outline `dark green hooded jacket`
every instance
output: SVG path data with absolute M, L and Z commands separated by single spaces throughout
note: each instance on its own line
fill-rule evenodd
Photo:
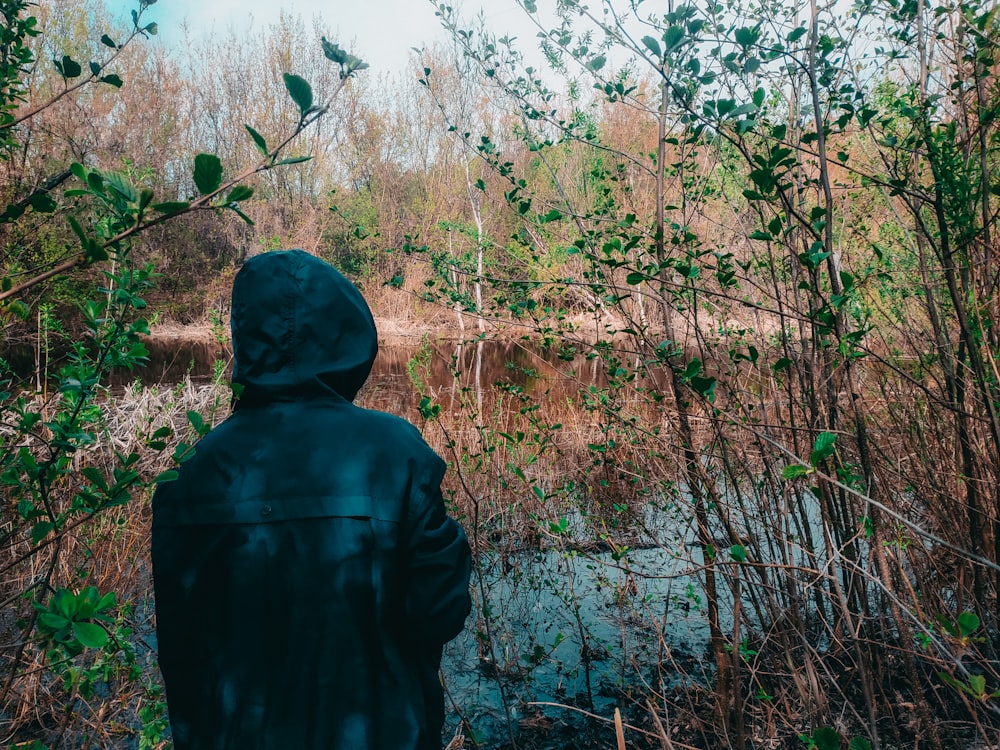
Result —
M 152 548 L 159 656 L 176 750 L 440 750 L 444 703 L 438 673 L 442 645 L 460 632 L 469 610 L 470 550 L 462 528 L 446 515 L 439 485 L 446 467 L 411 424 L 394 416 L 357 407 L 351 402 L 370 372 L 377 350 L 376 328 L 367 304 L 354 286 L 330 266 L 301 251 L 266 253 L 247 262 L 234 280 L 232 318 L 236 382 L 244 387 L 232 415 L 201 441 L 175 481 L 161 485 L 154 496 Z

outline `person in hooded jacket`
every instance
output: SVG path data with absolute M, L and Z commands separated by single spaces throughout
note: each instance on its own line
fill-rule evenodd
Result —
M 371 370 L 377 351 L 377 328 L 360 292 L 333 267 L 304 252 L 295 250 L 258 255 L 243 265 L 234 282 L 232 308 L 234 382 L 241 388 L 232 415 L 199 442 L 192 458 L 181 465 L 177 480 L 160 485 L 153 498 L 152 553 L 159 661 L 164 680 L 174 748 L 184 750 L 440 750 L 444 710 L 439 674 L 442 645 L 460 633 L 469 610 L 470 548 L 461 526 L 447 515 L 439 486 L 446 466 L 407 421 L 351 403 Z

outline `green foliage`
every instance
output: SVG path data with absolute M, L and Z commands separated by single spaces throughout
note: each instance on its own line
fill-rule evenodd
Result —
M 198 154 L 195 159 L 193 178 L 196 186 L 202 195 L 209 195 L 218 190 L 222 183 L 223 173 L 223 167 L 220 159 L 213 154 Z
M 10 127 L 14 121 L 14 112 L 25 99 L 23 80 L 35 60 L 30 44 L 31 39 L 39 35 L 36 18 L 25 13 L 32 4 L 27 0 L 1 0 L 0 5 L 0 16 L 3 21 L 0 25 L 0 151 L 5 152 L 15 145 L 16 141 Z
M 313 110 L 313 93 L 310 85 L 302 77 L 289 73 L 284 73 L 284 79 L 286 88 L 289 94 L 300 110 L 301 117 L 304 117 Z
M 277 148 L 271 149 L 255 129 L 245 126 L 264 158 L 228 176 L 219 155 L 202 153 L 195 157 L 191 179 L 199 195 L 189 200 L 159 202 L 140 174 L 129 165 L 122 172 L 73 162 L 57 181 L 11 203 L 0 217 L 1 238 L 6 244 L 31 233 L 36 221 L 65 222 L 68 241 L 54 260 L 27 269 L 11 263 L 0 269 L 0 314 L 27 317 L 40 289 L 43 301 L 37 320 L 45 327 L 46 371 L 56 377 L 36 385 L 0 362 L 0 407 L 5 427 L 0 440 L 0 482 L 6 502 L 0 513 L 3 529 L 4 636 L 22 645 L 7 652 L 0 681 L 0 711 L 7 717 L 23 714 L 17 703 L 35 690 L 27 684 L 46 684 L 47 704 L 36 709 L 59 715 L 60 741 L 77 743 L 75 721 L 99 727 L 102 746 L 125 730 L 116 721 L 100 728 L 100 703 L 126 686 L 142 689 L 147 699 L 139 711 L 141 748 L 159 747 L 167 730 L 163 697 L 137 657 L 133 592 L 101 589 L 107 572 L 95 554 L 121 542 L 123 510 L 147 501 L 156 484 L 176 477 L 174 470 L 155 472 L 149 466 L 178 464 L 193 456 L 192 443 L 211 430 L 212 414 L 188 411 L 189 428 L 176 436 L 172 425 L 146 423 L 130 441 L 137 448 L 121 450 L 106 416 L 115 379 L 146 364 L 148 353 L 143 339 L 150 334 L 146 296 L 159 280 L 151 264 L 137 258 L 132 242 L 138 235 L 166 221 L 197 210 L 229 210 L 249 221 L 239 206 L 255 194 L 246 181 L 259 172 L 305 160 L 300 155 L 282 159 L 282 150 L 328 109 L 314 104 L 311 86 L 298 76 L 287 76 L 288 91 L 301 113 Z M 109 60 L 84 65 L 66 54 L 52 61 L 66 88 L 50 101 L 28 102 L 24 78 L 36 59 L 30 45 L 38 33 L 35 19 L 24 15 L 31 3 L 0 0 L 0 159 L 6 160 L 18 142 L 17 123 L 31 119 L 86 83 L 99 82 L 120 88 L 123 79 L 107 67 L 133 39 L 155 34 L 158 28 L 141 17 L 156 0 L 142 0 L 133 12 L 133 33 L 121 44 L 105 33 L 99 43 L 110 52 Z M 68 311 L 57 318 L 45 284 L 51 277 L 88 266 L 92 269 Z M 22 104 L 27 112 L 17 120 L 14 112 Z M 54 190 L 66 180 L 72 180 L 68 189 Z M 19 168 L 16 162 L 7 162 L 12 175 Z M 16 726 L 4 736 L 19 738 Z
M 813 448 L 810 454 L 809 466 L 797 463 L 786 465 L 782 470 L 782 477 L 787 480 L 794 479 L 808 475 L 816 471 L 821 463 L 833 456 L 835 451 L 836 435 L 829 432 L 822 432 L 815 439 Z
M 328 41 L 324 35 L 321 40 L 324 55 L 330 60 L 340 66 L 340 74 L 341 78 L 345 78 L 356 72 L 366 69 L 370 66 L 365 62 L 353 55 L 340 48 L 337 44 Z
M 114 622 L 110 614 L 116 604 L 114 591 L 101 596 L 95 587 L 87 586 L 75 595 L 69 589 L 61 588 L 52 595 L 46 606 L 38 602 L 33 603 L 39 613 L 37 631 L 42 642 L 48 643 L 72 656 L 79 655 L 86 648 L 102 648 L 108 643 L 108 633 L 102 623 Z
M 975 702 L 993 701 L 996 614 L 989 606 L 999 581 L 991 529 L 1000 386 L 992 363 L 1000 350 L 996 312 L 997 93 L 990 74 L 996 64 L 996 10 L 987 4 L 860 3 L 839 14 L 800 5 L 604 5 L 602 14 L 577 3 L 557 3 L 557 20 L 538 37 L 548 68 L 543 76 L 508 39 L 462 25 L 449 5 L 436 4 L 463 55 L 517 125 L 505 133 L 484 124 L 481 134 L 457 114 L 446 122 L 490 174 L 466 180 L 473 193 L 506 209 L 494 222 L 515 238 L 484 271 L 440 253 L 421 297 L 444 307 L 472 309 L 466 290 L 479 282 L 495 316 L 527 327 L 551 348 L 582 353 L 601 382 L 580 384 L 576 396 L 593 420 L 586 444 L 595 466 L 611 475 L 624 445 L 654 460 L 634 471 L 635 482 L 668 475 L 685 495 L 697 568 L 709 591 L 706 609 L 719 689 L 716 723 L 735 747 L 753 743 L 734 736 L 733 713 L 756 688 L 780 701 L 781 692 L 730 669 L 729 627 L 759 627 L 768 639 L 793 598 L 796 615 L 825 633 L 863 629 L 900 641 L 891 670 L 883 658 L 883 643 L 865 643 L 852 658 L 851 687 L 821 685 L 807 690 L 858 703 L 858 716 L 880 716 L 897 711 L 878 697 L 878 684 L 904 678 L 925 717 L 942 701 L 918 678 L 938 668 L 933 647 L 984 673 L 940 678 Z M 911 622 L 923 622 L 930 603 L 977 602 L 977 612 L 939 618 L 946 645 L 910 650 Z M 821 727 L 801 738 L 812 748 L 857 750 L 880 743 Z M 512 461 L 504 473 L 530 497 L 550 503 L 553 495 L 524 466 Z M 420 80 L 446 116 L 464 111 L 436 90 L 431 66 Z M 493 451 L 521 449 L 524 429 L 491 433 Z M 724 622 L 741 590 L 755 610 L 740 626 Z M 995 724 L 995 709 L 953 709 L 971 722 Z M 539 519 L 539 529 L 567 545 L 558 515 Z M 609 484 L 596 470 L 581 482 L 598 495 Z M 616 518 L 620 497 L 596 513 L 607 523 Z M 920 719 L 920 736 L 936 739 L 937 721 Z M 928 526 L 947 530 L 948 546 L 939 547 Z M 945 556 L 948 565 L 922 560 L 920 550 Z M 772 592 L 809 591 L 766 603 Z M 435 257 L 433 239 L 416 258 Z M 564 76 L 565 91 L 552 88 L 552 77 Z M 541 3 L 522 4 L 536 20 Z
M 810 750 L 841 750 L 842 744 L 842 737 L 836 729 L 829 727 L 819 727 L 813 731 L 811 735 L 802 735 L 798 736 Z M 871 750 L 872 745 L 868 739 L 863 737 L 852 737 L 848 744 L 848 750 Z
M 937 620 L 944 632 L 957 639 L 963 645 L 967 645 L 974 633 L 980 629 L 981 625 L 981 621 L 978 615 L 971 611 L 962 611 L 953 623 L 943 615 L 938 615 Z
M 943 671 L 937 672 L 941 680 L 958 691 L 967 695 L 978 701 L 986 701 L 990 699 L 1000 697 L 1000 690 L 988 691 L 986 677 L 980 674 L 969 674 L 966 681 L 954 677 Z

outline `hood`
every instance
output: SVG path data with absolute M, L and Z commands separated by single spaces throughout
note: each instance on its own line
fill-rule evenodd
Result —
M 301 250 L 289 250 L 258 255 L 247 261 L 236 276 L 233 287 L 231 323 L 235 363 L 233 381 L 243 387 L 238 404 L 328 394 L 332 391 L 349 401 L 353 399 L 369 375 L 377 353 L 377 334 L 373 317 L 364 298 L 354 285 L 329 264 Z

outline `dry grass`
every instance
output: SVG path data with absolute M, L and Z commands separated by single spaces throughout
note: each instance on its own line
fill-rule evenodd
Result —
M 20 533 L 13 525 L 14 514 L 9 515 L 1 561 L 0 597 L 4 602 L 0 641 L 8 645 L 0 649 L 2 711 L 0 715 L 0 738 L 5 744 L 28 738 L 75 747 L 86 736 L 89 746 L 118 747 L 132 742 L 144 724 L 151 725 L 162 712 L 140 713 L 142 706 L 156 706 L 159 679 L 150 640 L 153 630 L 148 542 L 151 518 L 148 492 L 139 492 L 125 505 L 109 508 L 71 525 L 59 536 L 51 536 L 33 551 L 26 529 Z M 136 453 L 141 457 L 136 467 L 148 481 L 171 465 L 172 448 L 179 441 L 194 438 L 186 416 L 188 410 L 221 417 L 228 400 L 228 389 L 214 384 L 197 384 L 188 380 L 172 388 L 129 388 L 102 396 L 100 422 L 94 426 L 99 442 L 74 454 L 68 483 L 53 488 L 51 499 L 56 513 L 66 511 L 78 485 L 73 481 L 85 467 L 96 467 L 109 476 L 117 464 L 116 454 Z M 58 677 L 63 668 L 51 663 L 45 652 L 26 644 L 19 620 L 31 622 L 33 608 L 18 594 L 66 587 L 76 591 L 86 584 L 116 593 L 119 606 L 114 632 L 126 635 L 125 651 L 88 650 L 74 661 L 78 683 L 67 683 Z M 153 431 L 168 424 L 175 432 L 164 451 L 151 451 L 147 444 Z M 94 692 L 87 689 L 88 671 L 94 670 Z
M 948 502 L 959 486 L 918 452 L 914 431 L 942 428 L 944 418 L 919 394 L 889 401 L 884 394 L 901 386 L 889 372 L 870 371 L 863 398 L 881 452 L 882 497 L 913 526 L 886 525 L 881 548 L 888 553 L 888 571 L 877 569 L 872 546 L 856 538 L 865 554 L 858 562 L 821 535 L 818 505 L 805 484 L 783 482 L 777 475 L 790 458 L 770 444 L 799 445 L 798 455 L 808 455 L 809 445 L 789 426 L 797 408 L 772 381 L 741 371 L 719 384 L 718 412 L 692 410 L 707 472 L 724 489 L 715 524 L 723 586 L 743 592 L 737 609 L 728 593 L 726 637 L 740 657 L 738 691 L 746 733 L 763 747 L 776 746 L 810 727 L 841 720 L 845 734 L 863 732 L 862 671 L 876 679 L 879 702 L 913 704 L 912 687 L 903 676 L 903 656 L 909 649 L 928 684 L 934 712 L 950 718 L 954 738 L 990 731 L 990 713 L 942 686 L 936 672 L 960 675 L 964 663 L 985 664 L 990 686 L 996 678 L 974 639 L 961 642 L 945 633 L 935 619 L 976 605 L 954 601 L 954 592 L 970 585 L 973 568 L 965 559 L 919 536 L 920 524 L 958 544 L 964 510 Z M 443 410 L 437 419 L 423 424 L 413 410 L 419 395 L 405 373 L 408 355 L 390 365 L 404 381 L 398 392 L 372 388 L 361 393 L 360 405 L 384 408 L 393 403 L 417 422 L 433 448 L 450 461 L 445 493 L 481 553 L 517 563 L 518 551 L 538 547 L 586 555 L 594 566 L 610 565 L 592 552 L 658 544 L 677 556 L 679 572 L 697 573 L 705 564 L 696 546 L 647 525 L 650 507 L 669 504 L 678 518 L 694 518 L 692 500 L 680 482 L 681 444 L 672 407 L 633 387 L 606 389 L 605 375 L 574 362 L 575 377 L 566 379 L 540 359 L 528 359 L 539 372 L 525 389 L 492 387 L 465 349 L 457 381 L 426 369 L 423 384 Z M 91 583 L 136 605 L 124 618 L 137 634 L 149 633 L 148 497 L 142 495 L 64 536 L 57 555 L 49 549 L 10 567 L 2 586 L 5 599 L 50 574 L 51 586 L 78 584 L 81 565 Z M 623 693 L 629 721 L 674 746 L 708 747 L 721 738 L 712 718 L 711 695 L 697 687 L 705 678 L 697 664 L 671 650 L 671 626 L 663 614 L 622 587 L 614 601 L 621 627 L 645 627 L 662 645 L 660 663 L 622 665 L 637 683 Z M 146 479 L 170 467 L 173 444 L 194 437 L 185 414 L 194 410 L 217 423 L 228 413 L 229 390 L 222 385 L 185 380 L 173 387 L 129 387 L 102 398 L 101 442 L 74 456 L 74 468 L 112 468 L 114 452 L 137 452 Z M 45 672 L 41 654 L 26 653 L 5 698 L 7 732 L 53 737 L 62 732 L 89 732 L 106 747 L 121 743 L 143 723 L 135 710 L 153 699 L 147 685 L 157 683 L 155 665 L 140 636 L 141 677 L 114 676 L 112 696 L 92 701 L 71 695 Z M 837 583 L 852 574 L 866 586 L 869 612 L 859 612 L 852 632 L 836 621 Z M 905 743 L 919 736 L 919 724 L 906 724 L 897 708 L 881 724 L 889 739 Z M 897 603 L 916 635 L 930 640 L 924 649 L 902 641 L 886 608 Z M 499 622 L 494 632 L 517 663 L 522 646 L 513 626 Z M 484 589 L 478 600 L 479 611 L 517 611 L 507 602 L 489 600 L 502 593 Z M 166 424 L 175 433 L 165 451 L 149 451 L 148 436 Z M 725 550 L 737 542 L 745 547 L 749 564 L 734 566 Z M 593 386 L 608 399 L 586 407 L 578 389 Z M 3 639 L 15 644 L 22 637 L 7 609 Z M 742 419 L 752 408 L 769 415 L 770 426 Z M 811 523 L 817 535 L 811 548 L 800 535 Z M 14 545 L 5 551 L 7 566 L 25 548 Z M 607 568 L 632 576 L 626 559 Z M 576 519 L 566 532 L 555 530 L 566 517 Z M 71 723 L 59 706 L 73 705 Z M 691 689 L 668 688 L 681 680 Z

